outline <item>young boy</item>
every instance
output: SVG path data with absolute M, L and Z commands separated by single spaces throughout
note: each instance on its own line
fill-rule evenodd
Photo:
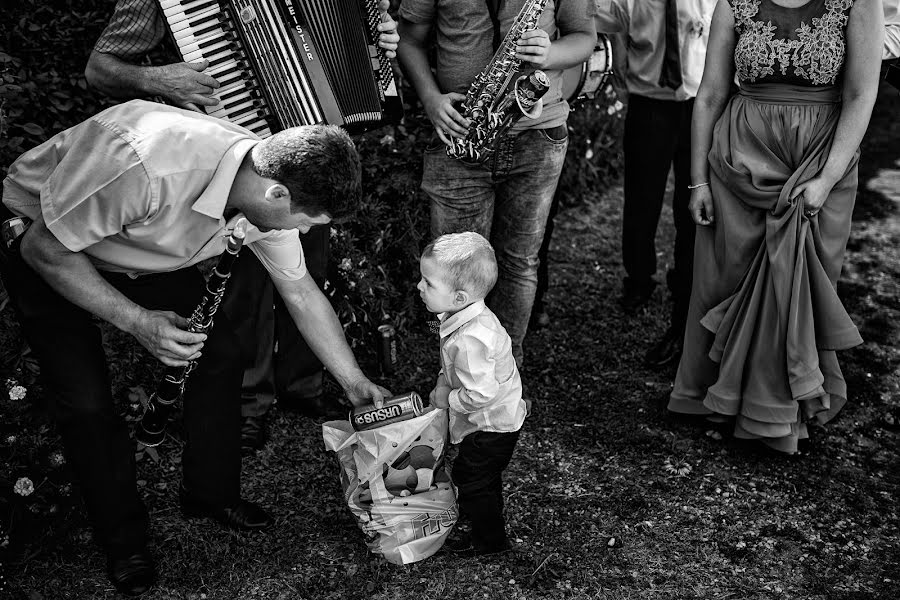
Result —
M 435 388 L 430 395 L 431 404 L 439 408 L 449 408 L 451 442 L 458 445 L 459 451 L 452 473 L 459 492 L 460 511 L 471 520 L 471 536 L 447 543 L 448 550 L 470 554 L 492 554 L 509 549 L 503 518 L 502 474 L 510 460 L 526 414 L 526 405 L 522 398 L 522 384 L 511 349 L 511 339 L 492 311 L 486 307 L 484 299 L 496 282 L 498 271 L 494 250 L 485 238 L 473 231 L 440 236 L 426 247 L 420 261 L 421 279 L 417 287 L 428 310 L 437 314 L 440 321 L 441 368 Z

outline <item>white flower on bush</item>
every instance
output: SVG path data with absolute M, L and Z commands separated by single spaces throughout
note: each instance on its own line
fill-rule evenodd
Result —
M 390 146 L 394 144 L 395 140 L 394 136 L 390 134 L 385 134 L 380 140 L 380 144 L 383 146 Z
M 10 435 L 5 438 L 5 443 L 9 444 L 13 444 L 17 441 L 17 437 L 14 435 Z
M 352 259 L 346 257 L 341 260 L 338 267 L 340 271 L 346 273 L 352 269 Z
M 65 463 L 65 459 L 62 453 L 56 452 L 50 455 L 49 460 L 50 464 L 54 467 L 62 467 Z
M 25 387 L 20 385 L 16 385 L 11 387 L 8 392 L 10 400 L 18 401 L 23 399 L 26 397 L 27 391 Z
M 30 479 L 26 477 L 22 477 L 17 480 L 14 486 L 14 492 L 19 495 L 25 497 L 31 495 L 34 491 L 34 484 Z

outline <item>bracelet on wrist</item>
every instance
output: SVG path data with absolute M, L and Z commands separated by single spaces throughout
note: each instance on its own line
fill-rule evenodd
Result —
M 704 182 L 697 184 L 693 185 L 689 185 L 688 184 L 687 189 L 692 190 L 697 189 L 704 186 L 708 186 L 710 182 Z

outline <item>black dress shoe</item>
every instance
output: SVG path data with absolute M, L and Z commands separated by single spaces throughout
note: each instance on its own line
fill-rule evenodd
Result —
M 543 308 L 537 311 L 533 310 L 531 316 L 529 323 L 529 329 L 534 330 L 540 330 L 549 327 L 551 321 L 548 313 Z
M 646 354 L 644 358 L 644 364 L 649 367 L 654 368 L 661 368 L 676 364 L 680 358 L 683 347 L 683 332 L 670 327 L 665 333 Z
M 243 454 L 250 454 L 264 447 L 267 439 L 266 415 L 248 416 L 243 418 L 241 430 L 241 449 Z
M 143 551 L 124 557 L 109 557 L 107 564 L 107 573 L 111 582 L 120 593 L 130 596 L 138 596 L 149 590 L 156 580 L 156 571 L 154 562 L 147 552 Z
M 470 535 L 464 535 L 457 538 L 451 538 L 444 544 L 443 548 L 445 552 L 454 556 L 463 557 L 467 557 L 482 556 L 503 553 L 512 549 L 511 544 L 505 540 L 501 543 L 491 546 L 476 546 L 473 542 Z
M 648 304 L 651 298 L 657 282 L 651 280 L 649 283 L 636 284 L 626 280 L 624 287 L 623 294 L 619 300 L 620 305 L 626 314 L 632 316 L 636 314 Z
M 239 500 L 235 505 L 228 507 L 217 507 L 206 504 L 193 499 L 182 488 L 180 492 L 180 501 L 182 514 L 188 518 L 206 517 L 211 518 L 230 529 L 246 531 L 267 529 L 274 521 L 269 514 L 256 504 L 245 500 Z

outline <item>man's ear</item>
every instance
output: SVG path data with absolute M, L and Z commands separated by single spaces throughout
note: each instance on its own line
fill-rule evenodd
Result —
M 290 205 L 291 197 L 290 191 L 282 183 L 274 183 L 266 189 L 265 196 L 266 200 L 271 203 L 280 203 L 286 200 Z
M 458 306 L 462 306 L 468 303 L 469 299 L 469 293 L 465 290 L 456 290 L 454 294 L 454 303 Z

